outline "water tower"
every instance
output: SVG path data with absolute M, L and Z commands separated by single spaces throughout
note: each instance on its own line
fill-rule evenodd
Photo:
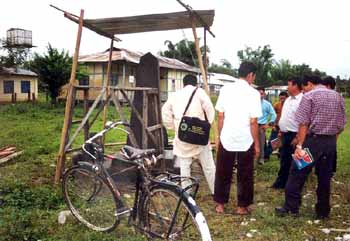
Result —
M 6 48 L 29 48 L 36 47 L 32 45 L 32 31 L 18 28 L 12 28 L 8 30 L 7 31 L 7 37 L 5 41 L 4 46 Z

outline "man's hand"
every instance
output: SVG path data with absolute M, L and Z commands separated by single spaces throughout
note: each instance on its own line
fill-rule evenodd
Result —
M 255 153 L 254 156 L 254 160 L 258 160 L 258 159 L 260 156 L 260 148 L 259 143 L 255 143 L 254 146 Z
M 264 130 L 266 130 L 269 126 L 267 124 L 265 124 L 260 127 Z
M 305 151 L 304 150 L 300 148 L 296 148 L 294 153 L 295 157 L 295 158 L 300 159 L 302 159 L 304 157 L 305 153 Z

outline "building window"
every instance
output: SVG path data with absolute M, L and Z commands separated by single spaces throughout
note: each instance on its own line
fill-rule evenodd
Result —
M 81 75 L 79 78 L 79 85 L 84 86 L 89 86 L 89 75 Z
M 170 80 L 172 81 L 171 86 L 171 91 L 176 91 L 176 83 L 175 79 Z
M 21 81 L 21 93 L 30 93 L 30 81 Z
M 110 82 L 111 80 L 110 85 L 113 86 L 117 86 L 118 84 L 118 75 L 116 74 L 112 75 L 111 74 Z
M 10 94 L 14 93 L 14 81 L 12 80 L 10 81 L 4 81 L 4 94 Z

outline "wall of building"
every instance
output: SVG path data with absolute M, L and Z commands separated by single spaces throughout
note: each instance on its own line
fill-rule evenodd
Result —
M 28 93 L 22 93 L 21 88 L 21 81 L 30 81 L 30 92 L 31 92 L 30 96 L 31 100 L 34 93 L 36 99 L 37 99 L 38 93 L 38 81 L 36 77 L 26 76 L 15 76 L 17 75 L 9 76 L 4 76 L 0 75 L 0 102 L 11 102 L 12 100 L 12 94 L 5 94 L 4 91 L 4 81 L 14 81 L 14 93 L 16 93 L 16 100 L 19 101 L 27 101 L 28 99 Z

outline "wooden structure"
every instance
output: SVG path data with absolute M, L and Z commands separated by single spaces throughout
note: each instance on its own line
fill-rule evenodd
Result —
M 147 103 L 147 96 L 155 95 L 154 99 L 155 103 L 159 103 L 159 96 L 153 88 L 138 87 L 130 89 L 117 88 L 109 86 L 111 69 L 113 45 L 114 41 L 121 41 L 114 35 L 118 34 L 135 33 L 149 31 L 160 31 L 187 28 L 192 28 L 196 46 L 196 51 L 204 82 L 205 90 L 209 93 L 207 82 L 206 73 L 202 60 L 199 47 L 199 43 L 196 32 L 196 27 L 204 27 L 204 32 L 209 31 L 213 21 L 214 14 L 214 10 L 204 11 L 195 11 L 187 5 L 183 4 L 180 0 L 176 0 L 188 10 L 184 12 L 148 15 L 118 18 L 94 19 L 84 19 L 84 10 L 81 11 L 79 16 L 63 11 L 65 17 L 79 24 L 75 50 L 72 67 L 71 75 L 68 87 L 64 124 L 62 131 L 61 140 L 56 169 L 55 182 L 59 182 L 64 168 L 65 156 L 79 132 L 84 128 L 85 138 L 87 138 L 88 131 L 91 124 L 87 121 L 100 100 L 103 104 L 98 111 L 99 115 L 103 107 L 104 125 L 106 121 L 107 105 L 111 99 L 116 107 L 123 121 L 127 121 L 120 107 L 117 96 L 119 92 L 128 100 L 125 91 L 142 91 L 143 105 Z M 101 90 L 100 94 L 89 110 L 88 103 L 84 103 L 85 116 L 78 128 L 69 140 L 69 134 L 72 123 L 72 116 L 76 93 L 80 89 L 85 90 L 84 95 L 88 100 L 88 91 L 90 87 L 82 87 L 74 85 L 76 75 L 81 38 L 83 26 L 101 35 L 111 39 L 108 67 L 107 70 L 107 80 Z M 148 119 L 144 120 L 131 101 L 128 101 L 137 119 L 141 122 L 144 143 L 147 143 L 148 136 L 157 146 L 157 141 L 151 132 L 158 129 L 162 132 L 160 111 L 158 114 L 158 124 L 153 126 L 148 126 Z M 135 146 L 137 145 L 133 131 L 128 128 L 130 132 L 129 138 L 131 143 Z M 147 116 L 148 109 L 143 108 L 144 116 Z M 163 152 L 162 142 L 157 150 Z M 61 11 L 58 7 L 51 6 Z M 96 116 L 93 121 L 98 117 Z

